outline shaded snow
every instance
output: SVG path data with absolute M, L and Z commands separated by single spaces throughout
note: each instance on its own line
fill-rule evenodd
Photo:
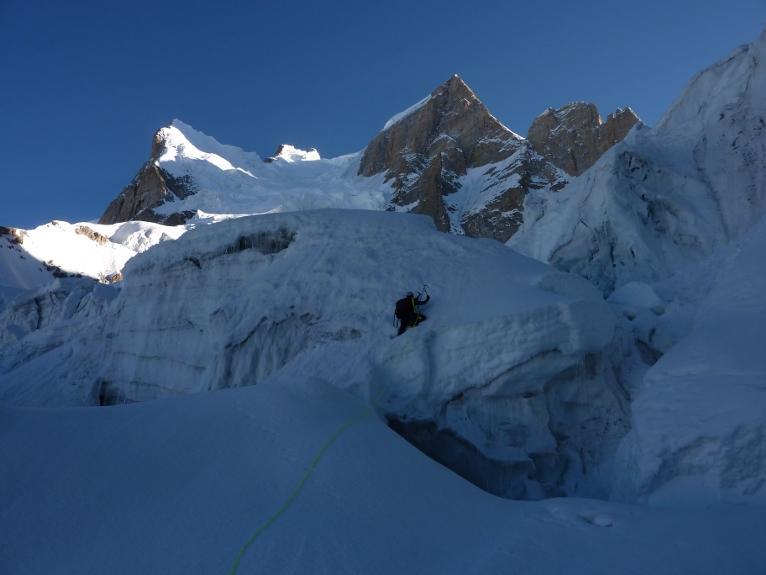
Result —
M 128 262 L 119 294 L 100 320 L 83 322 L 84 342 L 59 342 L 44 329 L 10 339 L 3 354 L 7 365 L 0 394 L 5 402 L 43 405 L 61 394 L 58 380 L 80 381 L 80 396 L 91 402 L 115 403 L 255 384 L 273 378 L 300 379 L 318 374 L 370 401 L 383 413 L 433 423 L 477 447 L 482 469 L 455 462 L 455 467 L 478 483 L 490 476 L 494 492 L 513 497 L 538 497 L 546 492 L 602 492 L 609 473 L 597 468 L 627 429 L 625 408 L 605 352 L 613 336 L 615 317 L 596 291 L 582 280 L 516 254 L 494 241 L 466 239 L 437 232 L 427 217 L 382 212 L 339 210 L 248 217 L 197 228 L 174 242 L 165 242 Z M 393 340 L 393 305 L 407 291 L 427 282 L 435 296 L 424 325 Z M 66 366 L 48 365 L 46 357 L 57 345 L 74 346 Z M 584 458 L 591 473 L 587 479 L 568 460 Z M 97 333 L 102 344 L 94 347 L 87 338 Z M 559 437 L 557 430 L 570 426 L 578 428 Z M 508 429 L 499 434 L 496 428 L 501 421 Z M 1 322 L 19 323 L 8 315 Z M 588 454 L 578 452 L 587 443 Z
M 766 334 L 766 304 L 762 295 L 766 289 L 766 268 L 763 264 L 763 249 L 766 244 L 766 221 L 762 221 L 741 240 L 722 250 L 705 267 L 703 274 L 709 277 L 709 285 L 693 311 L 688 330 L 644 376 L 632 405 L 633 429 L 625 441 L 619 462 L 627 469 L 615 494 L 619 497 L 644 500 L 657 505 L 696 505 L 720 501 L 745 501 L 766 503 L 766 358 L 762 352 Z M 678 318 L 656 317 L 653 330 L 659 331 L 658 345 L 662 345 L 662 330 L 678 330 Z M 673 281 L 660 287 L 674 299 L 690 292 L 684 284 L 674 290 Z M 671 298 L 669 314 L 673 315 L 677 305 Z
M 525 200 L 525 223 L 508 244 L 527 254 L 589 278 L 607 293 L 631 281 L 657 281 L 710 256 L 717 248 L 738 237 L 764 215 L 766 198 L 766 39 L 761 38 L 696 76 L 654 130 L 636 125 L 627 137 L 604 154 L 593 167 L 556 194 L 530 193 Z
M 766 365 L 763 358 L 766 225 L 763 216 L 766 139 L 766 36 L 697 76 L 655 129 L 639 127 L 560 193 L 531 192 L 525 202 L 525 224 L 509 245 L 589 279 L 610 299 L 608 305 L 590 284 L 493 243 L 438 234 L 424 217 L 355 211 L 283 212 L 323 207 L 383 209 L 392 195 L 382 177 L 358 178 L 360 153 L 326 160 L 291 147 L 276 163 L 223 144 L 176 120 L 161 132 L 166 144 L 158 164 L 175 177 L 191 176 L 197 193 L 158 210 L 196 212 L 188 226 L 172 228 L 137 222 L 105 226 L 59 222 L 0 238 L 0 456 L 0 524 L 13 526 L 0 551 L 0 573 L 226 572 L 241 545 L 289 494 L 325 439 L 363 408 L 377 413 L 347 431 L 327 453 L 291 507 L 246 553 L 242 568 L 279 573 L 437 572 L 442 573 L 764 573 L 766 524 L 761 507 L 766 501 Z M 465 175 L 451 201 L 453 227 L 496 197 L 498 185 L 486 166 Z M 434 297 L 425 323 L 396 339 L 391 325 L 393 301 L 426 281 Z M 386 427 L 382 418 L 421 450 L 492 494 L 531 499 L 560 495 L 593 496 L 646 505 L 636 506 L 574 498 L 521 503 L 492 497 L 427 458 Z M 110 404 L 200 393 L 207 394 L 99 409 L 61 407 Z M 125 267 L 126 280 L 120 288 L 93 282 Z M 385 123 L 384 131 L 428 102 L 428 97 Z M 60 271 L 88 276 L 53 280 Z
M 258 386 L 177 399 L 103 409 L 40 410 L 0 407 L 0 458 L 6 464 L 0 478 L 0 525 L 11 526 L 0 549 L 0 571 L 30 575 L 67 571 L 88 574 L 182 573 L 193 574 L 228 573 L 241 546 L 288 498 L 321 446 L 342 424 L 365 409 L 362 403 L 315 379 L 299 383 Z M 712 511 L 667 511 L 578 499 L 557 499 L 536 503 L 505 501 L 480 491 L 425 457 L 371 416 L 346 430 L 325 454 L 293 503 L 246 551 L 238 572 L 341 574 L 433 573 L 454 574 L 521 572 L 532 575 L 568 573 L 761 574 L 766 568 L 762 544 L 766 534 L 766 516 L 759 510 L 739 507 Z

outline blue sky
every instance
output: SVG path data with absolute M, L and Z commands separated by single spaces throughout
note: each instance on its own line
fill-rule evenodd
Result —
M 97 218 L 148 158 L 153 133 L 176 116 L 220 141 L 268 155 L 281 143 L 317 148 L 325 158 L 362 149 L 390 116 L 420 99 L 452 74 L 458 72 L 500 120 L 522 135 L 539 112 L 575 100 L 595 101 L 603 115 L 622 105 L 631 105 L 648 124 L 655 123 L 692 75 L 758 35 L 766 23 L 766 4 L 763 0 L 565 1 L 516 0 L 496 1 L 285 2 L 119 1 L 112 2 L 0 0 L 0 225 L 31 227 L 53 219 L 73 221 Z

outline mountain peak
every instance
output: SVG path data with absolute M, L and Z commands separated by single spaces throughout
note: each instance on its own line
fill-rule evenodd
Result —
M 303 150 L 295 147 L 289 144 L 281 144 L 272 156 L 266 158 L 265 162 L 283 161 L 289 163 L 308 161 L 315 161 L 320 159 L 320 155 L 316 148 L 312 148 L 309 150 Z
M 474 92 L 458 74 L 454 74 L 437 87 L 431 94 L 431 98 L 446 94 L 447 94 L 449 98 L 456 100 L 463 98 L 473 101 L 481 102 L 480 101 Z
M 454 87 L 467 89 L 473 93 L 470 89 L 466 83 L 459 74 L 455 73 L 440 86 L 450 87 Z
M 608 116 L 605 123 L 594 103 L 575 101 L 556 109 L 550 107 L 534 120 L 528 131 L 528 140 L 537 153 L 572 176 L 578 176 L 594 164 L 603 153 L 617 142 L 622 140 L 634 125 L 640 121 L 630 107 L 619 108 Z
M 445 231 L 454 229 L 466 234 L 466 229 L 460 219 L 462 213 L 448 205 L 444 197 L 460 190 L 459 179 L 467 174 L 467 170 L 500 162 L 518 151 L 524 140 L 506 127 L 494 117 L 458 74 L 454 74 L 423 99 L 390 119 L 365 149 L 358 173 L 362 176 L 371 176 L 385 171 L 385 181 L 393 180 L 394 196 L 391 203 L 432 217 L 438 229 Z M 504 211 L 509 213 L 519 206 L 515 204 Z

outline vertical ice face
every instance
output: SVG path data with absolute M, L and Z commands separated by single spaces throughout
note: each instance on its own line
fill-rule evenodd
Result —
M 590 170 L 570 183 L 560 194 L 534 193 L 527 197 L 525 225 L 508 244 L 522 252 L 585 276 L 607 292 L 634 280 L 645 281 L 666 278 L 675 271 L 710 255 L 716 248 L 741 235 L 763 216 L 766 193 L 766 74 L 764 55 L 766 42 L 761 38 L 697 75 L 655 128 L 635 128 L 629 137 L 606 153 Z
M 165 242 L 129 261 L 119 294 L 97 318 L 69 315 L 67 321 L 82 321 L 81 335 L 66 343 L 43 335 L 61 329 L 61 323 L 46 324 L 11 339 L 4 352 L 9 361 L 2 392 L 3 401 L 33 403 L 36 393 L 45 398 L 45 380 L 80 381 L 81 396 L 100 403 L 118 403 L 275 381 L 320 377 L 370 400 L 380 413 L 395 421 L 417 423 L 417 428 L 398 427 L 403 434 L 428 449 L 437 446 L 433 454 L 482 487 L 507 497 L 533 497 L 571 492 L 598 493 L 599 466 L 626 430 L 625 410 L 606 352 L 614 336 L 614 316 L 595 290 L 581 280 L 519 255 L 497 243 L 476 241 L 437 232 L 427 218 L 386 212 L 339 210 L 247 217 L 193 229 L 174 242 Z M 402 293 L 427 281 L 433 294 L 426 323 L 394 339 L 391 323 L 392 306 Z M 72 345 L 67 365 L 47 364 L 43 341 L 56 342 L 57 350 Z M 448 445 L 464 445 L 463 458 L 445 459 L 446 450 L 437 447 L 446 439 Z M 32 303 L 4 321 L 19 323 L 19 314 L 35 315 Z M 102 344 L 91 345 L 91 334 Z

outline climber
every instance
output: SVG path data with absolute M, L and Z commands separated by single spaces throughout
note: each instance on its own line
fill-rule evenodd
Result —
M 418 306 L 426 304 L 430 300 L 430 296 L 427 291 L 427 286 L 425 284 L 423 290 L 425 294 L 426 298 L 422 300 L 420 292 L 416 295 L 412 292 L 408 292 L 405 297 L 396 302 L 395 312 L 395 316 L 399 323 L 398 335 L 403 334 L 409 327 L 413 327 L 426 320 L 426 316 L 420 313 Z

